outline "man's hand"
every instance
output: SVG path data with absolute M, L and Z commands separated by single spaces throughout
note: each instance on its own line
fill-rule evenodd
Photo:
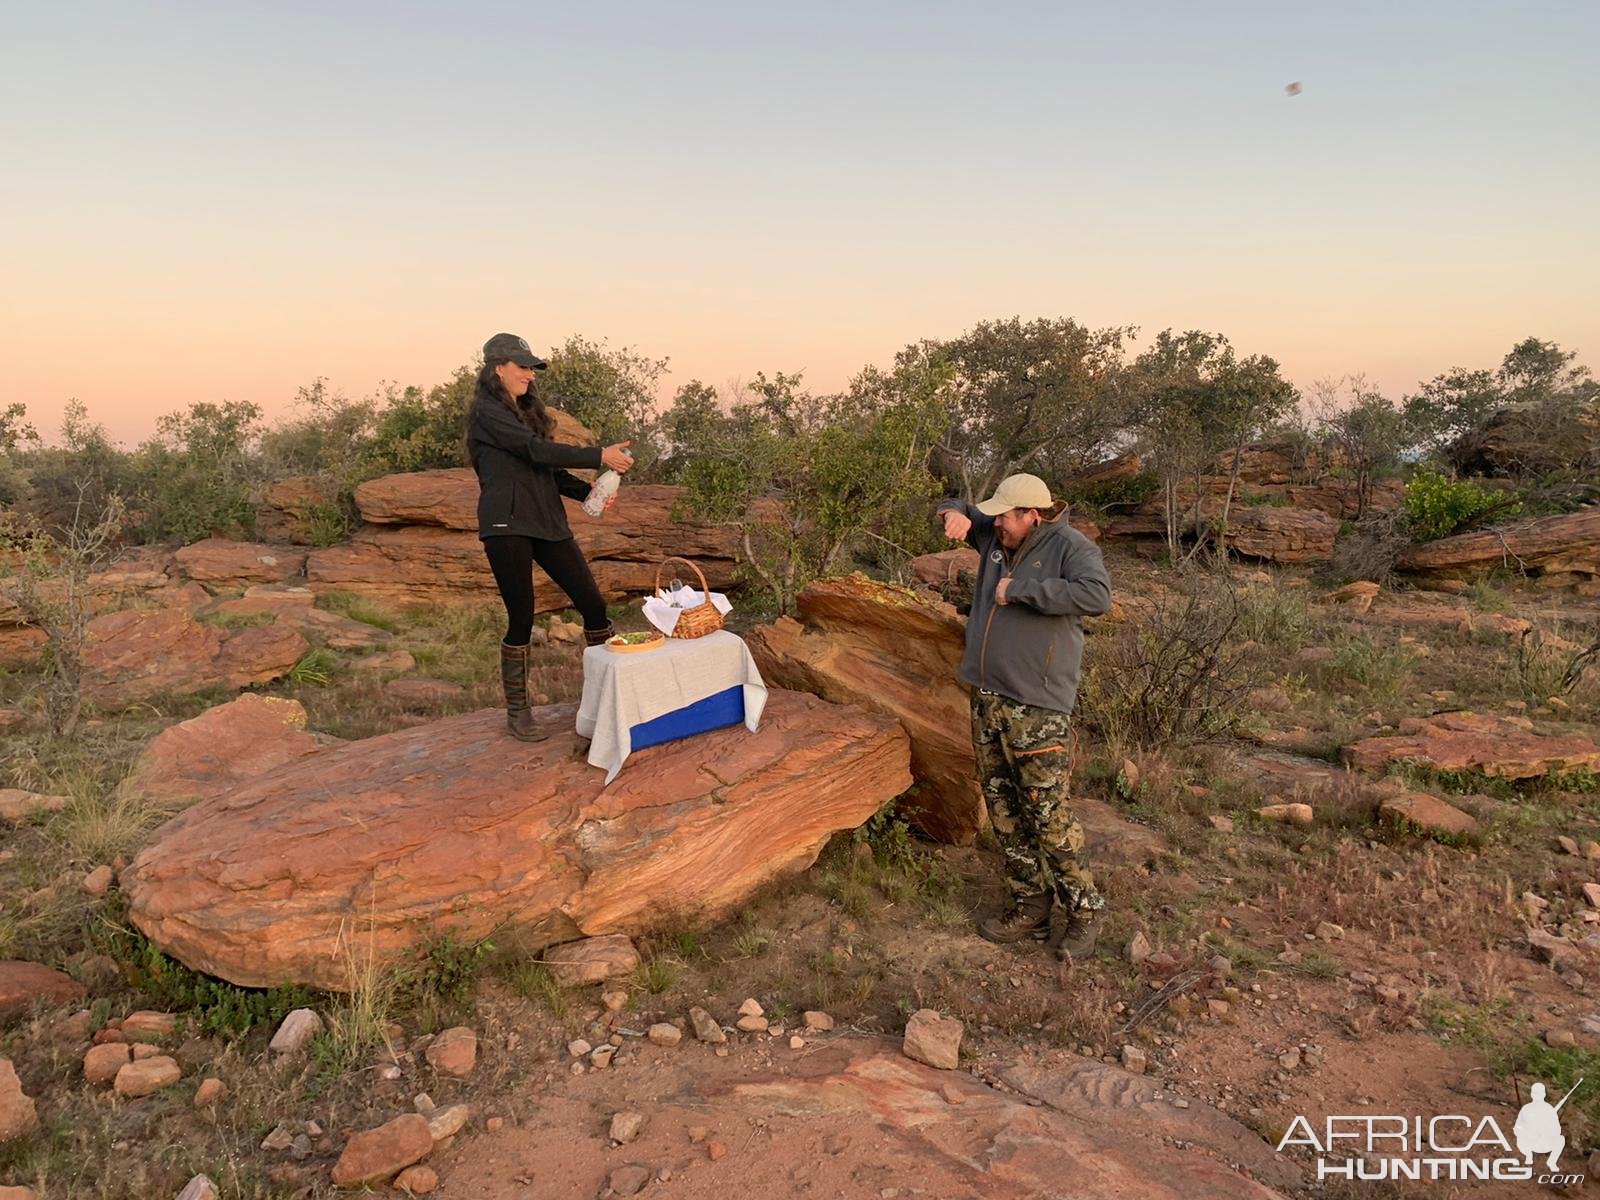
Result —
M 1002 577 L 998 582 L 996 586 L 996 602 L 1001 605 L 1008 604 L 1007 595 L 1009 581 L 1009 577 Z
M 964 541 L 972 525 L 971 519 L 957 510 L 947 510 L 941 514 L 943 521 L 945 536 L 951 540 Z

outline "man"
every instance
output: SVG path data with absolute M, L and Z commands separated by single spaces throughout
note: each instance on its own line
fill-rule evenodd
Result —
M 1016 474 L 1003 479 L 991 498 L 976 505 L 951 500 L 938 507 L 947 537 L 969 543 L 981 556 L 960 675 L 972 688 L 972 722 L 979 777 L 1004 858 L 1013 902 L 1007 913 L 980 923 L 979 934 L 990 941 L 1009 943 L 1048 937 L 1053 906 L 1059 903 L 1067 919 L 1055 953 L 1064 961 L 1091 955 L 1104 902 L 1082 857 L 1085 835 L 1071 808 L 1068 794 L 1074 738 L 1070 720 L 1079 683 L 1083 636 L 1082 618 L 1108 612 L 1111 588 L 1099 550 L 1060 515 L 1050 520 L 1054 505 L 1047 486 L 1033 474 Z

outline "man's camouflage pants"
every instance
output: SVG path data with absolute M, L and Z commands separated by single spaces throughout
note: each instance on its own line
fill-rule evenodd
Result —
M 1067 912 L 1100 909 L 1105 903 L 1083 861 L 1085 834 L 1070 805 L 1069 788 L 1074 737 L 1069 715 L 974 689 L 972 697 L 973 738 L 979 779 L 988 805 L 991 822 L 1005 858 L 1008 882 L 1015 897 L 1052 893 Z

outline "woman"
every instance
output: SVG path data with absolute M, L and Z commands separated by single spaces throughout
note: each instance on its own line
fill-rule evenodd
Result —
M 564 468 L 609 468 L 623 474 L 633 465 L 624 441 L 601 449 L 560 444 L 553 440 L 554 422 L 532 384 L 534 372 L 548 367 L 522 338 L 502 332 L 484 345 L 484 365 L 478 376 L 467 428 L 467 456 L 479 480 L 478 529 L 509 620 L 501 651 L 502 676 L 510 733 L 522 741 L 538 741 L 547 736 L 535 727 L 528 701 L 529 646 L 534 617 L 533 564 L 537 563 L 581 612 L 587 645 L 602 644 L 614 631 L 593 575 L 567 524 L 561 497 L 585 498 L 591 486 Z

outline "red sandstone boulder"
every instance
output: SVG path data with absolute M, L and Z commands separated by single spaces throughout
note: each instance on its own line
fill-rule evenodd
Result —
M 1231 549 L 1242 555 L 1283 563 L 1326 561 L 1332 557 L 1334 542 L 1339 530 L 1339 521 L 1321 512 L 1274 506 L 1234 505 L 1229 511 L 1227 541 Z
M 604 933 L 634 933 L 716 919 L 738 908 L 758 888 L 809 866 L 833 832 L 856 827 L 910 784 L 908 740 L 893 720 L 775 689 L 757 734 L 735 727 L 636 752 L 611 786 L 576 753 L 571 705 L 537 710 L 553 736 L 529 745 L 508 738 L 500 711 L 472 713 L 341 746 L 277 769 L 193 807 L 158 830 L 120 879 L 131 919 L 155 944 L 191 967 L 245 986 L 270 986 L 287 981 L 334 989 L 350 987 L 347 962 L 373 954 L 380 963 L 404 959 L 441 932 L 469 941 L 509 923 L 531 948 Z
M 1398 562 L 1401 570 L 1461 577 L 1483 574 L 1502 567 L 1538 574 L 1567 575 L 1590 580 L 1600 577 L 1600 505 L 1593 505 L 1568 514 L 1519 521 L 1486 531 L 1460 534 L 1409 547 Z
M 219 686 L 239 689 L 282 677 L 309 649 L 307 641 L 295 630 L 276 625 L 230 632 L 196 621 L 188 611 L 175 608 L 158 610 L 126 610 L 91 620 L 83 659 L 86 688 L 93 702 L 108 705 L 126 704 L 164 694 L 181 694 Z
M 172 554 L 172 563 L 186 578 L 218 588 L 241 588 L 252 583 L 280 582 L 300 576 L 304 569 L 306 552 L 295 548 L 209 538 L 182 548 Z
M 16 960 L 2 960 L 0 964 L 0 1017 L 10 1017 L 26 1013 L 36 1000 L 51 1004 L 63 1004 L 81 999 L 85 993 L 83 987 L 70 977 L 61 972 L 40 964 Z
M 856 705 L 895 718 L 910 735 L 912 770 L 920 787 L 903 802 L 917 824 L 938 840 L 959 844 L 971 843 L 984 821 L 983 800 L 977 787 L 968 696 L 957 675 L 964 645 L 965 621 L 949 606 L 908 590 L 857 575 L 820 580 L 805 587 L 798 600 L 800 622 L 788 618 L 749 631 L 746 639 L 765 680 L 783 687 L 812 692 L 831 701 Z

